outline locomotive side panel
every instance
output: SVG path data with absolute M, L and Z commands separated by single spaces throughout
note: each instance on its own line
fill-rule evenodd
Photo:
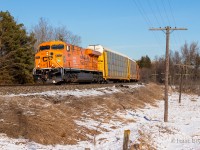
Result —
M 71 45 L 70 44 L 68 51 L 65 52 L 64 67 L 66 68 L 75 69 L 91 71 L 98 71 L 98 57 L 100 54 L 89 49 L 83 49 L 79 47 Z
M 39 51 L 36 53 L 35 58 L 35 67 L 33 71 L 33 76 L 35 81 L 41 81 L 44 83 L 73 82 L 101 82 L 103 79 L 102 74 L 103 73 L 98 70 L 98 58 L 101 53 L 94 51 L 90 49 L 84 49 L 80 47 L 68 44 L 64 42 L 60 41 L 52 41 L 48 42 L 44 42 L 39 45 Z

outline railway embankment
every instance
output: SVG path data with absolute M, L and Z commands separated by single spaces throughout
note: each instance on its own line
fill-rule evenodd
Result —
M 132 111 L 143 108 L 147 105 L 151 105 L 156 106 L 156 102 L 159 100 L 163 101 L 163 92 L 162 87 L 154 84 L 149 84 L 145 85 L 141 84 L 110 84 L 106 85 L 91 85 L 47 86 L 25 86 L 13 87 L 9 86 L 0 89 L 0 132 L 5 134 L 10 137 L 15 138 L 22 138 L 42 144 L 46 145 L 51 144 L 76 144 L 81 141 L 93 141 L 94 137 L 104 132 L 110 132 L 107 128 L 100 125 L 106 123 L 110 124 L 113 130 L 118 129 L 119 125 L 110 123 L 109 122 L 113 120 L 127 124 L 135 122 L 134 118 L 126 120 L 118 115 L 119 111 L 133 110 Z M 94 128 L 88 128 L 85 126 L 80 125 L 80 121 L 92 119 L 100 123 Z

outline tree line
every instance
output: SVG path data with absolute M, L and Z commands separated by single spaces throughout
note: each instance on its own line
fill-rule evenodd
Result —
M 170 85 L 179 85 L 181 74 L 183 77 L 185 88 L 197 88 L 193 85 L 200 85 L 200 50 L 198 44 L 198 42 L 193 42 L 189 44 L 186 41 L 185 44 L 179 49 L 181 50 L 174 51 L 170 51 L 169 75 L 169 79 Z M 152 62 L 151 59 L 147 56 L 143 56 L 139 61 L 138 59 L 138 63 L 141 69 L 141 80 L 144 82 L 150 82 L 150 81 L 162 83 L 164 82 L 165 70 L 165 56 L 155 57 L 155 58 Z
M 81 37 L 74 34 L 70 31 L 64 26 L 57 27 L 53 27 L 45 18 L 41 18 L 37 24 L 32 27 L 31 31 L 27 32 L 23 24 L 17 22 L 11 14 L 7 11 L 5 12 L 1 11 L 0 14 L 0 84 L 20 84 L 33 83 L 32 71 L 34 67 L 34 55 L 37 51 L 38 45 L 42 42 L 52 40 L 61 40 L 69 43 L 75 45 L 80 45 L 81 41 Z

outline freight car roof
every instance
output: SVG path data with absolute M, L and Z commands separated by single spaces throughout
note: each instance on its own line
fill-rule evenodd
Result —
M 101 45 L 89 45 L 87 48 L 91 49 L 95 51 L 97 51 L 101 53 L 103 53 L 104 50 L 107 51 L 120 55 L 129 59 L 135 62 L 136 62 L 136 61 L 125 55 L 118 52 L 112 50 Z

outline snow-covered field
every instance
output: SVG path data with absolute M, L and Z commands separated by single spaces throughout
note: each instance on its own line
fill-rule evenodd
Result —
M 102 117 L 102 122 L 94 120 L 90 118 L 83 118 L 79 120 L 75 120 L 76 124 L 101 132 L 102 133 L 96 136 L 89 135 L 85 135 L 90 137 L 91 141 L 81 141 L 76 145 L 53 145 L 46 146 L 35 143 L 30 141 L 26 139 L 12 139 L 3 134 L 0 134 L 0 149 L 2 150 L 29 149 L 33 150 L 38 149 L 55 149 L 64 150 L 68 149 L 75 150 L 83 150 L 87 148 L 98 150 L 121 150 L 123 143 L 123 138 L 124 130 L 128 129 L 131 131 L 130 138 L 130 144 L 139 143 L 138 138 L 146 138 L 153 147 L 160 150 L 166 149 L 169 150 L 200 150 L 200 97 L 196 95 L 190 95 L 182 94 L 182 102 L 180 105 L 178 102 L 178 93 L 172 93 L 169 97 L 169 122 L 165 123 L 163 121 L 163 117 L 164 101 L 157 102 L 158 107 L 155 107 L 148 105 L 143 109 L 139 109 L 135 111 L 131 110 L 118 111 L 116 115 L 120 117 L 123 121 L 116 120 L 114 117 L 108 121 L 104 121 Z M 111 91 L 120 92 L 113 89 Z M 94 110 L 96 114 L 99 111 Z M 145 137 L 141 137 L 142 134 Z M 99 91 L 102 92 L 102 89 Z

